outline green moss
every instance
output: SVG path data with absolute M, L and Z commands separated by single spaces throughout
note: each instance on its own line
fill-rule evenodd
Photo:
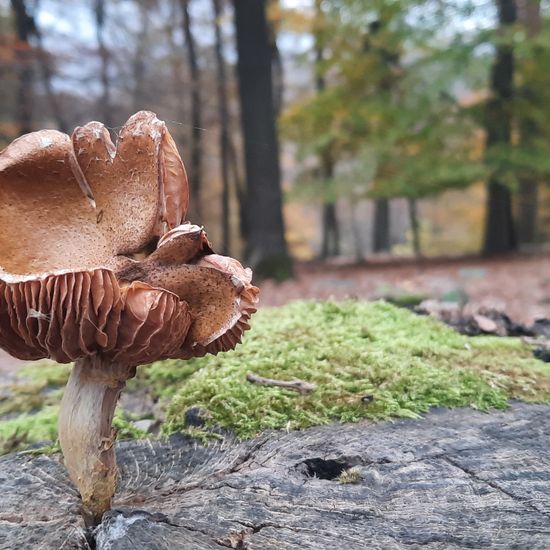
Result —
M 8 386 L 8 395 L 0 400 L 0 416 L 9 417 L 0 422 L 0 454 L 26 448 L 30 444 L 45 442 L 45 446 L 28 451 L 34 453 L 50 453 L 58 450 L 57 437 L 57 419 L 64 386 L 69 376 L 71 365 L 63 365 L 48 361 L 40 361 L 23 366 L 18 373 L 22 382 Z M 117 409 L 112 425 L 117 429 L 119 439 L 143 438 L 147 433 L 136 428 L 122 411 Z
M 0 400 L 0 417 L 20 413 L 30 413 L 58 403 L 61 395 L 61 391 L 68 378 L 71 365 L 62 365 L 49 361 L 40 361 L 23 366 L 19 371 L 20 383 L 8 385 L 5 394 Z
M 175 394 L 169 407 L 163 431 L 167 433 L 184 428 L 185 413 L 191 406 L 208 410 L 208 425 L 233 429 L 240 437 L 249 437 L 266 428 L 302 428 L 335 420 L 356 421 L 362 418 L 385 419 L 395 416 L 415 418 L 433 406 L 468 406 L 483 410 L 506 407 L 509 398 L 520 398 L 533 401 L 550 401 L 550 366 L 533 359 L 530 349 L 517 339 L 484 337 L 468 338 L 430 318 L 418 316 L 384 302 L 368 303 L 355 302 L 323 303 L 296 302 L 277 309 L 265 309 L 256 315 L 253 330 L 241 347 L 222 356 L 194 360 L 187 364 L 201 366 Z M 297 378 L 316 384 L 316 391 L 306 396 L 280 388 L 253 385 L 244 380 L 248 371 L 271 378 L 288 379 Z
M 32 443 L 41 442 L 54 442 L 57 438 L 57 425 L 58 407 L 50 405 L 44 407 L 34 414 L 23 413 L 16 417 L 0 422 L 0 454 L 24 448 Z
M 31 451 L 35 453 L 54 452 L 59 448 L 57 442 L 57 422 L 59 410 L 59 405 L 48 405 L 33 414 L 24 413 L 16 417 L 0 422 L 0 454 L 26 448 L 29 444 L 44 443 L 43 447 Z M 112 423 L 117 432 L 118 440 L 129 439 L 138 439 L 147 436 L 146 432 L 135 427 L 122 410 L 117 409 Z
M 280 308 L 261 310 L 254 318 L 252 331 L 245 336 L 244 343 L 232 352 L 188 361 L 161 361 L 138 370 L 138 376 L 128 384 L 127 392 L 148 392 L 154 400 L 166 404 L 166 420 L 161 429 L 165 435 L 181 429 L 207 439 L 210 427 L 230 429 L 241 437 L 249 437 L 266 428 L 296 429 L 337 420 L 354 421 L 364 418 L 378 420 L 393 417 L 416 417 L 433 406 L 468 406 L 483 410 L 506 407 L 510 398 L 550 403 L 550 366 L 533 358 L 531 350 L 518 339 L 490 337 L 467 338 L 429 317 L 421 317 L 384 302 L 369 303 L 349 301 L 341 303 L 296 302 Z M 14 449 L 34 441 L 55 440 L 57 407 L 61 391 L 58 386 L 67 378 L 68 366 L 29 366 L 26 395 L 19 387 L 19 400 L 10 398 L 11 413 L 24 412 L 21 416 L 0 422 L 0 441 Z M 315 384 L 317 390 L 307 395 L 276 387 L 254 385 L 246 381 L 247 372 L 282 380 L 297 378 Z M 145 434 L 133 426 L 122 411 L 118 411 L 115 423 L 122 437 L 141 437 Z M 200 407 L 207 424 L 199 429 L 185 427 L 185 414 L 191 407 Z

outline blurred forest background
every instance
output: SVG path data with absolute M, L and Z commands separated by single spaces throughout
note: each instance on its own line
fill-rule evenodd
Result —
M 292 272 L 292 261 L 335 258 L 350 261 L 399 256 L 495 255 L 523 249 L 539 251 L 550 238 L 550 2 L 535 0 L 76 0 L 0 0 L 0 149 L 21 134 L 48 126 L 67 132 L 91 119 L 105 122 L 115 139 L 118 127 L 136 110 L 149 109 L 167 122 L 186 163 L 192 194 L 190 220 L 205 225 L 217 251 L 243 258 L 262 275 L 283 279 Z

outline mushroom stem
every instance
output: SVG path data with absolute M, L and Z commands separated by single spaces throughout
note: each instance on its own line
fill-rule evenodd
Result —
M 112 420 L 118 399 L 127 379 L 135 375 L 135 368 L 106 361 L 94 356 L 77 360 L 72 370 L 62 399 L 59 418 L 59 439 L 64 458 L 64 462 L 70 477 L 80 493 L 83 505 L 82 512 L 86 526 L 91 527 L 99 524 L 104 513 L 111 508 L 111 502 L 116 488 L 117 472 L 114 444 L 116 437 L 116 430 L 112 428 Z

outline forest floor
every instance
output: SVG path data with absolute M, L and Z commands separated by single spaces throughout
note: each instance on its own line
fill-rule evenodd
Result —
M 358 298 L 363 299 L 412 297 L 441 299 L 445 301 L 465 301 L 465 314 L 484 308 L 493 308 L 505 312 L 516 322 L 531 323 L 537 318 L 550 318 L 550 255 L 517 255 L 488 259 L 475 257 L 452 259 L 428 259 L 419 261 L 404 259 L 378 259 L 363 264 L 313 263 L 296 265 L 296 279 L 279 284 L 269 281 L 261 284 L 261 306 L 278 306 L 296 299 Z

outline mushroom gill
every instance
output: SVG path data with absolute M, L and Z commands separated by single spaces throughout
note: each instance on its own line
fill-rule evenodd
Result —
M 113 445 L 117 435 L 111 426 L 116 403 L 127 379 L 135 375 L 136 366 L 164 358 L 189 358 L 232 349 L 239 343 L 256 308 L 259 290 L 251 283 L 252 273 L 236 260 L 214 254 L 205 232 L 185 219 L 189 199 L 186 172 L 167 127 L 153 113 L 140 112 L 129 118 L 114 145 L 105 126 L 95 121 L 75 130 L 72 137 L 49 129 L 22 136 L 0 153 L 0 348 L 23 360 L 50 358 L 62 363 L 75 362 L 62 400 L 59 421 L 59 435 L 65 465 L 82 498 L 83 515 L 87 525 L 96 525 L 110 505 L 115 491 L 117 472 Z

